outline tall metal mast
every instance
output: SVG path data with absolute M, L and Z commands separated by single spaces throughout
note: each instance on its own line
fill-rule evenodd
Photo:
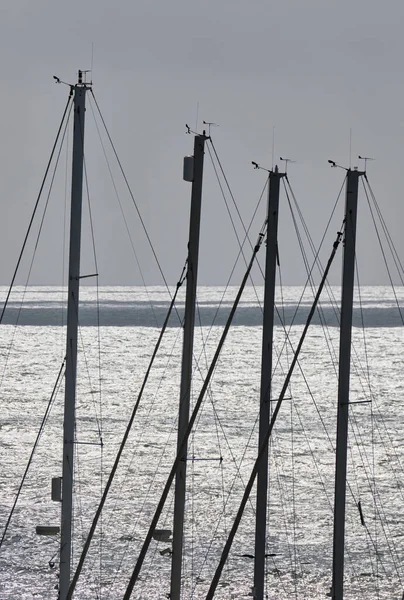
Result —
M 65 600 L 70 582 L 71 545 L 72 539 L 72 502 L 74 457 L 75 410 L 76 396 L 77 350 L 80 261 L 81 231 L 82 197 L 84 149 L 85 97 L 88 86 L 83 80 L 83 74 L 79 70 L 77 83 L 74 87 L 74 123 L 72 171 L 69 267 L 68 294 L 65 392 L 63 447 L 62 494 L 60 562 L 60 581 L 59 596 L 60 600 Z
M 191 205 L 188 252 L 187 277 L 182 363 L 177 448 L 178 453 L 187 428 L 189 419 L 193 348 L 198 261 L 201 206 L 205 135 L 195 135 L 194 142 L 194 153 L 192 163 L 192 175 L 186 179 L 192 182 Z M 173 550 L 172 559 L 170 600 L 180 600 L 181 586 L 181 577 L 183 554 L 183 540 L 184 518 L 186 486 L 187 446 L 186 446 L 176 474 L 175 489 L 173 535 Z M 184 178 L 186 178 L 185 167 L 187 163 L 184 163 Z
M 277 165 L 274 171 L 270 172 L 269 179 L 267 224 L 267 234 L 264 303 L 262 347 L 260 405 L 259 432 L 259 449 L 261 447 L 269 426 L 270 416 L 273 332 L 277 253 L 278 249 L 277 241 L 280 180 L 285 174 L 278 172 Z M 258 470 L 257 479 L 256 522 L 254 568 L 254 591 L 253 596 L 255 600 L 263 600 L 264 596 L 265 568 L 265 553 L 268 485 L 268 446 L 267 446 Z
M 347 173 L 346 190 L 345 225 L 342 288 L 340 334 L 338 396 L 336 458 L 335 481 L 334 526 L 333 551 L 333 577 L 331 594 L 333 600 L 343 600 L 344 556 L 346 486 L 347 458 L 348 424 L 350 377 L 352 319 L 354 282 L 356 230 L 359 178 L 365 173 L 349 169 Z

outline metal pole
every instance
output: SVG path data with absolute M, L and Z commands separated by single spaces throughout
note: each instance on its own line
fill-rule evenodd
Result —
M 61 519 L 60 570 L 60 581 L 59 596 L 60 600 L 65 600 L 69 588 L 70 580 L 72 513 L 72 503 L 74 456 L 75 408 L 76 394 L 77 348 L 79 288 L 81 231 L 82 195 L 84 148 L 84 132 L 86 84 L 82 84 L 82 74 L 79 70 L 78 82 L 74 87 L 74 132 L 73 141 L 70 240 L 68 295 L 66 363 L 63 446 L 62 496 Z
M 345 516 L 348 428 L 351 348 L 353 297 L 354 287 L 355 255 L 358 190 L 359 177 L 365 173 L 355 170 L 348 170 L 346 189 L 345 228 L 342 285 L 339 361 L 337 428 L 335 482 L 333 557 L 333 569 L 332 596 L 333 600 L 343 600 L 344 556 Z
M 192 374 L 192 366 L 197 278 L 201 205 L 205 135 L 196 135 L 194 141 L 194 150 L 189 237 L 188 252 L 187 279 L 184 327 L 180 396 L 177 447 L 178 453 L 188 426 L 190 405 L 190 397 Z M 171 583 L 170 600 L 180 600 L 183 545 L 184 513 L 185 509 L 187 445 L 186 444 L 176 473 L 175 490 L 173 533 L 173 548 L 171 574 Z
M 261 448 L 270 422 L 271 383 L 272 373 L 272 356 L 274 313 L 276 275 L 279 195 L 280 181 L 284 174 L 278 172 L 278 166 L 269 174 L 267 239 L 266 252 L 265 281 L 262 345 L 261 378 L 259 429 L 259 449 Z M 256 523 L 254 565 L 254 587 L 253 596 L 255 600 L 263 600 L 264 596 L 265 570 L 265 555 L 268 487 L 268 446 L 266 446 L 258 471 L 257 476 Z

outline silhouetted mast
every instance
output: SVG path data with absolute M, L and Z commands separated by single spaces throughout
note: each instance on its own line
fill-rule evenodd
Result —
M 74 452 L 76 389 L 79 289 L 80 267 L 81 227 L 84 147 L 85 99 L 87 90 L 90 86 L 83 81 L 83 73 L 79 70 L 77 84 L 73 86 L 74 94 L 74 123 L 72 169 L 69 268 L 68 292 L 66 361 L 63 445 L 62 496 L 60 558 L 60 579 L 59 596 L 60 600 L 65 600 L 70 583 L 71 550 L 72 540 L 72 523 Z
M 194 332 L 197 279 L 201 206 L 204 150 L 206 135 L 195 135 L 194 142 L 194 156 L 184 159 L 184 179 L 192 182 L 190 223 L 188 251 L 186 299 L 185 308 L 181 380 L 177 447 L 178 453 L 187 429 L 189 420 L 191 386 L 192 380 L 192 367 Z M 171 572 L 171 583 L 170 600 L 180 600 L 181 588 L 181 579 L 183 556 L 183 538 L 186 486 L 187 446 L 186 444 L 176 475 L 175 484 L 172 567 Z
M 347 173 L 346 190 L 345 225 L 342 288 L 340 334 L 338 394 L 337 431 L 335 482 L 334 526 L 333 549 L 333 575 L 331 595 L 333 600 L 343 600 L 344 558 L 346 487 L 348 428 L 349 406 L 352 321 L 355 262 L 356 227 L 357 219 L 358 188 L 359 178 L 365 173 L 349 169 Z
M 273 339 L 276 269 L 278 250 L 277 238 L 278 232 L 278 220 L 280 181 L 284 174 L 278 172 L 278 167 L 269 173 L 268 205 L 267 220 L 267 233 L 264 300 L 262 346 L 261 375 L 259 432 L 259 450 L 262 445 L 269 426 L 270 419 Z M 257 475 L 256 524 L 255 539 L 254 570 L 254 585 L 253 596 L 255 600 L 263 600 L 264 596 L 267 511 L 268 489 L 268 444 L 260 463 Z

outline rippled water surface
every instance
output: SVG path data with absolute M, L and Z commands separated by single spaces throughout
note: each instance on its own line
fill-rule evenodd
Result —
M 349 436 L 346 538 L 346 599 L 401 599 L 404 587 L 404 515 L 403 333 L 397 303 L 404 305 L 404 293 L 396 297 L 386 287 L 366 288 L 355 298 Z M 338 313 L 330 299 L 324 299 L 323 312 L 315 317 L 278 418 L 270 448 L 270 480 L 267 555 L 267 598 L 325 598 L 330 588 L 338 339 Z M 243 298 L 190 441 L 184 570 L 184 598 L 204 598 L 256 455 L 259 399 L 262 313 L 255 291 L 250 287 Z M 99 329 L 95 289 L 83 288 L 82 297 L 76 433 L 74 551 L 75 564 L 145 374 L 170 299 L 162 288 L 152 288 L 148 294 L 138 288 L 101 288 L 99 296 Z M 78 587 L 77 598 L 122 598 L 138 553 L 175 454 L 180 375 L 182 295 L 177 315 L 173 315 L 144 395 L 122 461 Z M 3 530 L 49 401 L 65 351 L 64 291 L 59 288 L 29 288 L 25 295 L 26 307 L 20 311 L 21 289 L 14 294 L 0 334 L 1 411 L 0 416 L 0 525 Z M 61 476 L 63 384 L 53 403 L 0 554 L 0 599 L 57 598 L 58 538 L 36 536 L 35 525 L 59 525 L 60 505 L 50 499 L 51 477 Z M 199 293 L 192 397 L 195 402 L 236 292 L 229 288 L 218 312 L 223 289 L 202 287 Z M 273 396 L 276 400 L 310 307 L 310 293 L 306 295 L 294 319 L 302 289 L 286 288 L 278 299 L 279 316 L 276 323 Z M 247 506 L 217 593 L 217 598 L 248 598 L 252 587 L 255 497 Z M 163 599 L 169 591 L 170 543 L 153 541 L 132 598 Z M 173 499 L 171 493 L 158 527 L 171 528 Z M 290 344 L 285 344 L 285 333 L 280 317 L 290 326 Z M 362 525 L 358 501 L 365 521 Z

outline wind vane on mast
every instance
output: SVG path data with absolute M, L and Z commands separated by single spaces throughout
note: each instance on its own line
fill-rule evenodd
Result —
M 346 171 L 350 171 L 351 170 L 338 164 L 335 161 L 328 159 L 328 163 L 330 164 L 332 168 L 337 168 L 337 167 L 342 169 Z
M 260 169 L 265 171 L 269 173 L 273 172 L 269 169 L 265 169 L 267 168 L 262 167 L 257 163 L 255 161 L 251 161 L 252 166 L 253 164 L 254 169 Z
M 367 162 L 369 161 L 373 161 L 374 159 L 375 158 L 368 157 L 364 157 L 360 155 L 358 155 L 358 159 L 363 160 L 364 160 L 364 170 L 366 171 Z
M 285 162 L 285 174 L 287 171 L 287 167 L 288 163 L 296 163 L 296 161 L 291 159 L 287 158 L 280 157 L 280 160 L 284 162 Z
M 213 122 L 208 122 L 204 120 L 203 119 L 203 124 L 207 125 L 208 127 L 208 134 L 210 138 L 210 130 L 211 126 L 215 126 L 218 127 L 219 125 Z
M 79 85 L 83 84 L 88 86 L 92 86 L 92 81 L 87 82 L 86 79 L 86 75 L 87 73 L 91 73 L 92 72 L 91 68 L 86 70 L 79 70 L 78 73 L 78 80 L 76 84 L 74 85 Z M 55 83 L 60 84 L 68 85 L 70 88 L 74 84 L 70 84 L 62 80 L 57 76 L 53 74 L 53 78 L 55 81 Z M 84 76 L 84 82 L 83 79 L 83 74 Z

